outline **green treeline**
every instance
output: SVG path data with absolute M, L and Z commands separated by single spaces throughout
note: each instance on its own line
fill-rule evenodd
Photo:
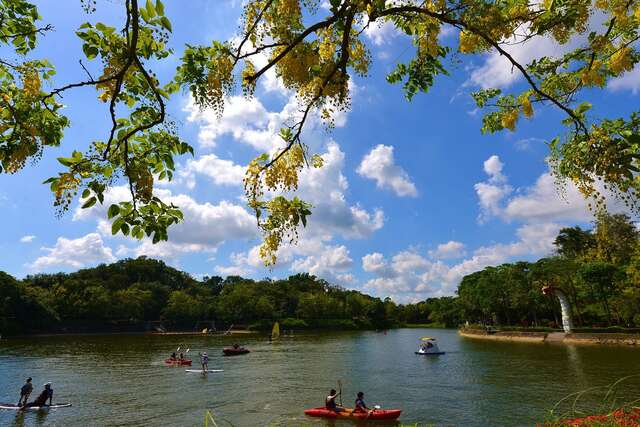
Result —
M 161 321 L 166 328 L 193 330 L 200 321 L 215 321 L 218 326 L 239 324 L 265 330 L 277 319 L 285 329 L 308 328 L 384 328 L 408 324 L 429 324 L 433 326 L 454 327 L 465 323 L 521 326 L 554 327 L 561 324 L 559 303 L 555 297 L 542 295 L 541 287 L 551 285 L 561 288 L 570 300 L 576 326 L 589 327 L 623 326 L 640 328 L 640 233 L 628 216 L 603 214 L 598 217 L 590 231 L 579 227 L 563 228 L 555 240 L 556 254 L 533 262 L 518 262 L 487 268 L 463 277 L 456 296 L 433 298 L 414 304 L 398 305 L 389 299 L 375 298 L 354 290 L 347 290 L 307 274 L 298 274 L 283 280 L 253 280 L 231 275 L 225 279 L 215 276 L 198 280 L 159 261 L 142 257 L 82 270 L 74 273 L 42 274 L 28 276 L 20 281 L 0 271 L 0 334 L 72 330 L 96 331 L 130 327 L 139 329 L 151 321 Z
M 556 326 L 561 324 L 559 305 L 555 296 L 543 296 L 541 289 L 545 284 L 562 288 L 571 303 L 574 322 L 579 327 L 606 327 L 611 326 L 640 327 L 640 236 L 637 228 L 627 215 L 600 214 L 596 219 L 593 229 L 584 230 L 579 227 L 562 228 L 555 240 L 556 255 L 533 262 L 519 262 L 487 268 L 464 277 L 458 288 L 456 301 L 459 312 L 459 320 L 473 323 L 520 326 Z
M 285 329 L 308 328 L 384 328 L 406 323 L 419 323 L 427 321 L 430 303 L 426 302 L 415 305 L 397 305 L 389 299 L 381 300 L 356 291 L 343 289 L 308 274 L 298 274 L 283 280 L 254 280 L 233 276 L 224 279 L 220 277 L 208 277 L 198 280 L 157 260 L 141 257 L 78 271 L 74 273 L 42 274 L 28 276 L 20 282 L 6 273 L 0 273 L 0 333 L 8 334 L 15 333 L 69 331 L 95 331 L 131 329 L 140 329 L 152 321 L 161 321 L 166 328 L 193 330 L 201 320 L 214 320 L 218 327 L 234 324 L 248 325 L 257 328 L 270 328 L 274 320 L 279 320 Z M 442 304 L 441 300 L 433 300 L 432 304 Z

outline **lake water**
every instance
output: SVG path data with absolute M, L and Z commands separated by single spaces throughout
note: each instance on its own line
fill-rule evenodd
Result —
M 491 342 L 461 338 L 452 330 L 399 329 L 387 332 L 302 333 L 270 345 L 264 336 L 223 337 L 205 336 L 69 336 L 5 339 L 0 340 L 0 401 L 17 403 L 20 387 L 27 376 L 34 377 L 34 399 L 44 382 L 51 381 L 55 392 L 54 402 L 73 402 L 73 407 L 38 413 L 18 414 L 14 411 L 0 411 L 0 425 L 113 426 L 203 426 L 205 409 L 213 410 L 221 427 L 227 419 L 236 426 L 354 425 L 348 422 L 331 424 L 304 416 L 303 409 L 323 405 L 325 394 L 342 379 L 344 403 L 352 406 L 356 392 L 363 390 L 367 404 L 402 409 L 401 422 L 442 425 L 509 426 L 534 425 L 544 419 L 547 410 L 566 395 L 597 386 L 605 386 L 624 376 L 640 374 L 640 349 L 624 347 L 580 346 Z M 183 368 L 165 367 L 162 361 L 179 346 L 190 349 L 195 360 L 198 351 L 207 351 L 211 357 L 209 369 L 220 368 L 225 372 L 206 376 L 185 373 Z M 415 355 L 419 337 L 436 336 L 445 355 L 429 357 Z M 640 397 L 639 377 L 624 382 L 617 390 L 624 401 Z M 221 347 L 239 341 L 253 351 L 249 355 L 227 358 L 221 356 Z M 588 393 L 579 402 L 590 404 L 601 400 L 597 393 Z

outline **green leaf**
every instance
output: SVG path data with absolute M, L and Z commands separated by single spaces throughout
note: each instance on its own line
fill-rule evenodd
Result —
M 156 16 L 156 12 L 155 7 L 152 2 L 151 0 L 147 0 L 145 8 L 149 18 L 152 18 Z
M 91 193 L 89 189 L 85 189 L 82 193 L 81 198 L 84 198 L 82 199 L 89 197 L 90 193 Z
M 160 20 L 161 24 L 167 31 L 172 32 L 172 27 L 171 23 L 167 17 L 163 16 L 162 16 Z
M 112 227 L 112 234 L 114 235 L 118 233 L 121 228 L 124 224 L 124 220 L 123 218 L 119 218 L 113 222 Z
M 113 204 L 109 207 L 108 212 L 108 219 L 110 219 L 118 215 L 120 211 L 120 207 L 118 205 L 114 204 Z
M 91 60 L 97 56 L 99 52 L 97 47 L 86 44 L 84 44 L 82 48 L 84 53 L 87 58 Z
M 156 0 L 156 2 L 155 9 L 158 15 L 163 16 L 164 14 L 164 7 L 163 3 L 159 0 Z
M 96 197 L 92 197 L 86 201 L 81 207 L 82 209 L 86 209 L 92 207 L 97 202 L 97 198 Z
M 68 167 L 72 166 L 75 162 L 75 159 L 73 158 L 66 158 L 60 157 L 56 159 L 58 160 L 58 162 L 60 163 L 64 166 Z

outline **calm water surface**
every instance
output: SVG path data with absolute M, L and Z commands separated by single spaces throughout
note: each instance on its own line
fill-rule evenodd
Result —
M 404 423 L 429 423 L 437 425 L 512 426 L 534 425 L 545 418 L 545 411 L 566 395 L 592 387 L 607 385 L 624 376 L 640 373 L 640 348 L 507 343 L 463 339 L 453 330 L 400 329 L 384 333 L 366 332 L 334 333 L 304 333 L 269 345 L 264 337 L 252 336 L 239 338 L 194 336 L 76 336 L 4 339 L 0 340 L 0 401 L 17 403 L 20 387 L 27 376 L 34 377 L 34 398 L 44 382 L 51 381 L 55 389 L 54 402 L 73 402 L 73 407 L 39 413 L 17 414 L 13 411 L 0 411 L 0 426 L 54 425 L 59 426 L 188 426 L 203 425 L 204 409 L 214 410 L 218 420 L 227 419 L 237 426 L 327 425 L 324 421 L 304 417 L 302 409 L 323 405 L 324 396 L 342 378 L 345 404 L 351 406 L 357 391 L 364 390 L 366 403 L 404 409 L 401 419 Z M 208 367 L 225 369 L 222 374 L 188 374 L 181 368 L 164 367 L 163 360 L 179 346 L 191 349 L 191 356 L 205 350 L 212 356 Z M 419 336 L 435 336 L 446 355 L 430 358 L 414 355 Z M 221 347 L 239 340 L 253 351 L 249 355 L 230 358 L 221 358 Z M 627 400 L 640 397 L 640 380 L 635 378 L 619 389 L 620 397 Z M 586 395 L 581 402 L 599 398 Z M 328 425 L 353 425 L 348 422 Z

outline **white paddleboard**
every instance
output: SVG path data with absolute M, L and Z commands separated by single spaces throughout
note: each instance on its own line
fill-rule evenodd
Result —
M 70 403 L 58 403 L 60 404 L 55 404 L 48 406 L 41 406 L 43 407 L 35 406 L 25 408 L 25 410 L 41 410 L 61 408 L 70 407 L 73 405 Z M 23 408 L 14 404 L 4 403 L 0 403 L 0 409 L 13 410 L 19 410 Z
M 192 373 L 201 373 L 205 372 L 212 373 L 217 373 L 222 372 L 225 370 L 215 369 L 211 369 L 204 371 L 201 369 L 186 369 L 185 372 Z

